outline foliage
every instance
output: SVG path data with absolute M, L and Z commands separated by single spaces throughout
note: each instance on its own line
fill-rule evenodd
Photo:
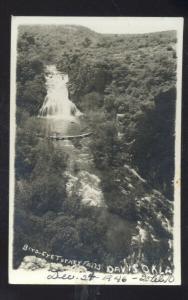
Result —
M 108 264 L 117 264 L 122 258 L 133 256 L 132 239 L 137 233 L 136 226 L 139 220 L 145 220 L 148 234 L 148 238 L 143 247 L 146 260 L 149 264 L 166 255 L 169 250 L 167 242 L 170 236 L 158 216 L 161 211 L 164 217 L 171 221 L 170 204 L 160 192 L 164 193 L 169 199 L 173 200 L 173 190 L 172 183 L 174 172 L 174 135 L 176 67 L 176 54 L 174 48 L 176 41 L 175 31 L 138 35 L 102 35 L 80 26 L 50 26 L 19 26 L 17 72 L 17 105 L 16 118 L 17 122 L 16 139 L 16 168 L 14 262 L 15 267 L 19 266 L 24 254 L 20 247 L 27 243 L 33 247 L 70 258 L 82 258 Z M 68 86 L 70 98 L 85 115 L 86 122 L 93 133 L 89 146 L 96 171 L 101 180 L 101 187 L 105 200 L 106 208 L 89 207 L 85 206 L 78 195 L 68 196 L 66 191 L 67 175 L 67 156 L 51 142 L 39 137 L 44 125 L 37 115 L 46 94 L 45 79 L 45 68 L 46 64 L 57 64 L 59 70 L 69 75 L 69 82 Z M 147 180 L 147 183 L 131 173 L 132 167 Z M 153 192 L 151 186 L 161 191 L 152 198 Z M 161 240 L 155 243 L 152 235 Z M 75 172 L 79 172 L 79 168 L 75 167 Z

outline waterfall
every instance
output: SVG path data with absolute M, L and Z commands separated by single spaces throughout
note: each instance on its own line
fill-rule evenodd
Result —
M 40 121 L 41 130 L 43 130 L 44 136 L 51 136 L 53 133 L 61 135 L 79 135 L 82 131 L 83 119 L 78 118 L 83 114 L 77 109 L 75 104 L 69 99 L 67 85 L 69 76 L 58 71 L 54 65 L 49 65 L 46 69 L 46 83 L 47 93 L 42 106 L 39 111 L 38 117 L 41 118 L 42 124 Z M 66 140 L 54 141 L 54 145 L 59 151 L 63 151 L 68 155 L 66 175 L 68 179 L 66 186 L 67 193 L 69 197 L 75 196 L 79 196 L 81 199 L 83 204 L 91 206 L 105 207 L 103 195 L 100 185 L 100 180 L 96 174 L 93 174 L 94 169 L 93 162 L 93 158 L 89 150 L 88 143 L 88 138 L 85 138 L 85 140 L 81 140 L 80 143 L 81 148 L 77 149 L 70 140 Z M 78 170 L 76 173 L 75 169 L 75 165 Z
M 39 111 L 39 117 L 51 118 L 55 119 L 71 121 L 76 121 L 76 117 L 78 117 L 83 114 L 77 109 L 77 108 L 75 104 L 71 101 L 70 100 L 68 96 L 68 90 L 67 86 L 68 80 L 68 76 L 67 74 L 63 74 L 56 69 L 56 66 L 52 65 L 48 65 L 46 69 L 47 70 L 46 75 L 46 80 L 47 94 L 46 96 L 43 104 Z

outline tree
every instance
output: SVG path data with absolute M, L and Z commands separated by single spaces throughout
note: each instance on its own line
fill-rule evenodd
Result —
M 167 197 L 172 198 L 173 192 L 172 182 L 174 174 L 174 137 L 175 103 L 176 91 L 174 86 L 166 91 L 161 91 L 155 98 L 155 105 L 143 113 L 137 121 L 135 140 L 136 140 L 132 146 L 131 151 L 133 152 L 134 162 L 138 167 L 141 173 L 145 177 L 157 188 L 162 191 Z M 142 135 L 139 133 L 142 132 Z

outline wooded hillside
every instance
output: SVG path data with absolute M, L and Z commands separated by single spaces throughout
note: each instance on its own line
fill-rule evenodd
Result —
M 149 265 L 159 260 L 162 256 L 166 262 L 169 252 L 168 239 L 173 237 L 163 221 L 168 219 L 172 226 L 173 181 L 174 171 L 174 130 L 176 91 L 176 32 L 172 31 L 138 35 L 123 35 L 99 34 L 81 26 L 21 26 L 19 30 L 17 72 L 17 133 L 16 156 L 16 177 L 17 177 L 15 222 L 16 226 L 16 240 L 15 266 L 18 266 L 23 256 L 20 246 L 25 243 L 32 243 L 34 247 L 43 248 L 50 252 L 61 252 L 65 257 L 76 258 L 95 259 L 100 262 L 113 263 L 130 255 L 132 237 L 137 235 L 136 225 L 145 219 L 145 228 L 148 234 L 144 247 L 145 259 Z M 89 145 L 99 177 L 107 206 L 107 211 L 83 206 L 78 198 L 68 199 L 65 188 L 66 179 L 66 155 L 55 150 L 52 143 L 39 142 L 35 133 L 39 130 L 36 117 L 46 94 L 44 71 L 47 64 L 56 64 L 60 71 L 69 75 L 69 97 L 85 115 L 85 120 L 94 133 Z M 116 237 L 123 237 L 120 243 Z M 114 229 L 115 219 L 118 230 Z M 138 179 L 134 172 L 139 175 L 142 180 Z

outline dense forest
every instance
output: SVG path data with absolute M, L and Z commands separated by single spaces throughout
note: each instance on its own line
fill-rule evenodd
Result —
M 15 269 L 19 266 L 25 254 L 21 249 L 24 244 L 72 259 L 84 259 L 106 264 L 115 264 L 125 258 L 134 263 L 160 264 L 164 267 L 168 266 L 173 267 L 172 256 L 173 249 L 169 245 L 172 240 L 173 208 L 174 146 L 175 130 L 174 126 L 176 91 L 176 31 L 171 31 L 137 35 L 100 34 L 80 26 L 54 26 L 20 26 L 17 47 L 18 52 L 17 65 L 17 107 L 16 116 L 17 126 L 15 167 L 16 167 L 14 260 Z M 40 121 L 37 116 L 46 94 L 45 79 L 45 67 L 50 64 L 55 64 L 60 71 L 68 74 L 69 78 L 68 89 L 70 98 L 84 114 L 84 121 L 93 132 L 93 136 L 88 141 L 89 150 L 92 155 L 96 172 L 101 181 L 101 187 L 105 201 L 105 207 L 95 207 L 83 204 L 81 197 L 74 192 L 70 198 L 66 191 L 68 154 L 57 150 L 52 141 L 39 139 L 37 135 L 40 131 Z M 83 147 L 79 142 L 75 147 Z

